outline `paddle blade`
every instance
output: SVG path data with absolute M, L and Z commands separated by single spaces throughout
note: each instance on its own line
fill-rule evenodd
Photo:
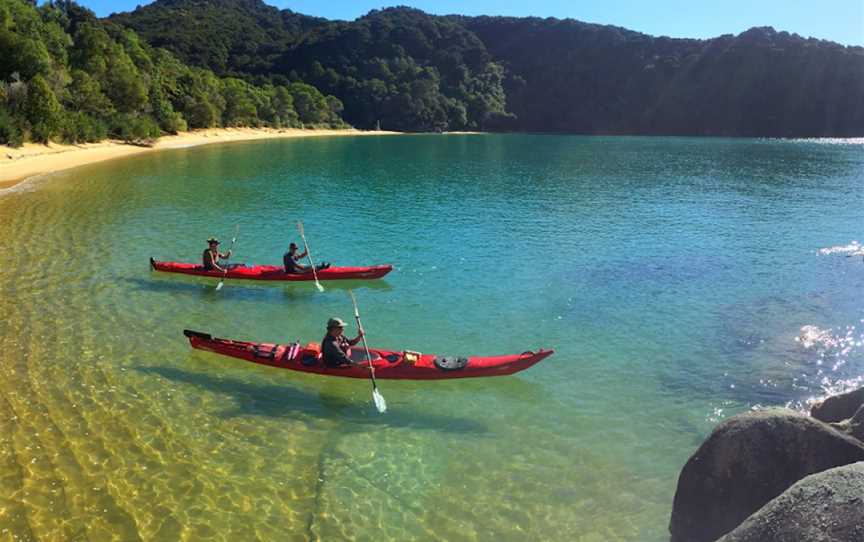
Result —
M 374 388 L 373 389 L 373 400 L 377 410 L 381 413 L 385 413 L 387 409 L 386 402 L 384 398 L 380 393 L 377 388 Z
M 315 285 L 318 291 L 320 292 L 324 292 L 324 288 L 316 279 L 315 284 Z
M 220 281 L 217 285 L 216 287 L 216 291 L 220 291 L 223 287 L 224 283 L 224 281 Z

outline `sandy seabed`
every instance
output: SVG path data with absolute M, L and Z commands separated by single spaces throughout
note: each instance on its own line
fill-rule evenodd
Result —
M 208 144 L 261 139 L 336 136 L 392 135 L 399 132 L 371 131 L 361 131 L 353 129 L 283 129 L 261 128 L 216 128 L 187 132 L 162 137 L 152 146 L 147 147 L 127 144 L 117 141 L 105 141 L 100 143 L 69 145 L 50 143 L 46 145 L 40 144 L 28 143 L 18 148 L 0 146 L 0 193 L 30 178 L 107 160 L 168 149 L 184 148 Z

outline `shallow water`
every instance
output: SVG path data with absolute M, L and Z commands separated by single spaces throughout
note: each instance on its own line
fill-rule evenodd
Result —
M 0 197 L 0 529 L 0 539 L 285 540 L 664 540 L 678 470 L 718 420 L 758 405 L 792 404 L 863 380 L 864 261 L 851 247 L 864 236 L 864 155 L 861 143 L 508 135 L 367 137 L 254 142 L 168 151 L 90 166 L 32 182 Z M 345 285 L 330 283 L 321 295 L 309 284 L 265 285 L 231 282 L 216 293 L 213 281 L 153 275 L 146 259 L 197 259 L 208 235 L 230 237 L 239 222 L 237 260 L 276 264 L 302 218 L 315 256 L 339 264 L 395 263 L 396 270 L 379 283 L 354 282 L 371 345 L 445 354 L 498 354 L 554 346 L 556 356 L 515 377 L 423 383 L 381 381 L 390 412 L 376 414 L 367 382 L 310 376 L 245 364 L 189 349 L 180 331 L 186 327 L 251 341 L 318 340 L 328 316 L 352 316 Z

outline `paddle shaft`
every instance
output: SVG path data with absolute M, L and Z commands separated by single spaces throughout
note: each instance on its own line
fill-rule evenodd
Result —
M 307 257 L 309 261 L 312 272 L 316 284 L 320 289 L 320 285 L 317 276 L 317 274 L 314 263 L 312 259 L 308 244 L 306 239 L 302 222 L 298 222 L 298 230 L 301 236 L 303 242 Z
M 375 377 L 374 365 L 373 365 L 371 356 L 365 336 L 358 310 L 355 304 L 355 317 L 357 324 L 359 333 L 361 334 L 361 339 L 367 356 L 367 360 L 369 364 L 371 380 L 372 380 L 373 389 L 377 389 L 377 383 Z
M 352 300 L 354 311 L 354 313 L 358 328 L 358 332 L 360 333 L 364 348 L 367 356 L 367 360 L 369 364 L 371 380 L 372 380 L 373 390 L 377 390 L 377 383 L 375 377 L 374 365 L 373 365 L 371 356 L 366 339 L 359 312 L 359 308 L 355 297 L 353 291 L 349 290 L 349 294 Z
M 235 246 L 237 237 L 239 233 L 239 225 L 237 225 L 235 229 L 235 234 L 230 245 L 228 253 L 228 258 L 225 259 L 230 259 L 231 255 L 232 255 L 234 246 Z M 228 269 L 228 265 L 226 264 L 224 269 L 222 278 L 221 278 L 218 286 L 224 283 L 227 277 Z

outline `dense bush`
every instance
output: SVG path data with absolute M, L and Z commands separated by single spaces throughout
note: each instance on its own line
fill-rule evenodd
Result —
M 7 110 L 0 108 L 0 144 L 15 147 L 20 147 L 23 143 L 23 136 L 21 131 L 14 118 Z
M 134 31 L 107 20 L 99 20 L 93 13 L 69 0 L 59 0 L 38 6 L 30 0 L 0 0 L 0 143 L 19 145 L 26 139 L 41 142 L 56 140 L 73 143 L 98 141 L 109 135 L 129 142 L 146 143 L 165 133 L 217 126 L 301 126 L 301 117 L 313 118 L 317 125 L 342 126 L 341 103 L 335 97 L 322 95 L 315 87 L 303 84 L 303 92 L 315 98 L 310 100 L 303 99 L 304 114 L 300 116 L 294 108 L 296 91 L 285 85 L 256 86 L 242 79 L 217 76 L 207 69 L 187 66 L 166 50 L 154 48 L 142 41 Z
M 104 122 L 96 119 L 84 112 L 80 111 L 66 113 L 60 128 L 60 140 L 66 143 L 91 142 L 97 142 L 106 139 L 108 135 L 107 128 Z
M 148 116 L 136 116 L 132 114 L 124 113 L 119 113 L 114 118 L 112 122 L 111 135 L 116 138 L 128 143 L 143 144 L 150 144 L 161 135 L 159 126 L 153 119 Z

